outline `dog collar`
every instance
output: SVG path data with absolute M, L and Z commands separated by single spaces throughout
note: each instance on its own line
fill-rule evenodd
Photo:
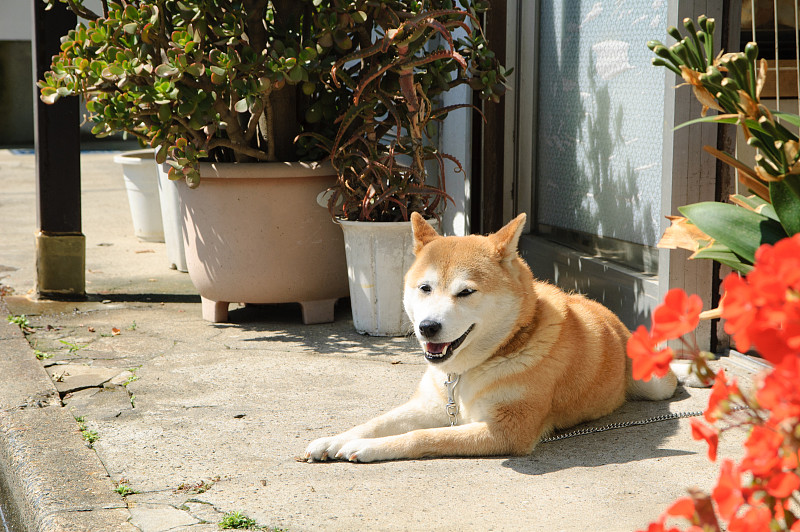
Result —
M 445 384 L 447 395 L 447 403 L 445 408 L 450 420 L 450 426 L 454 426 L 457 425 L 458 421 L 457 417 L 459 412 L 459 407 L 455 400 L 455 389 L 460 377 L 460 374 L 447 373 L 447 379 L 444 384 Z

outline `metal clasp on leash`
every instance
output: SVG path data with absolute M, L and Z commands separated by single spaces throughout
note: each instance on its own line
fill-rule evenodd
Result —
M 459 411 L 459 407 L 455 400 L 455 388 L 459 381 L 460 375 L 456 374 L 447 374 L 447 379 L 444 384 L 447 392 L 447 403 L 445 408 L 450 420 L 450 426 L 455 426 L 458 422 L 457 418 Z

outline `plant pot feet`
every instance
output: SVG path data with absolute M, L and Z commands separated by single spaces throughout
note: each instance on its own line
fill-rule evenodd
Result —
M 201 296 L 202 316 L 204 320 L 216 323 L 221 322 L 228 322 L 228 312 L 229 302 L 213 301 L 205 298 Z
M 303 324 L 309 324 L 329 323 L 334 321 L 334 310 L 337 299 L 324 299 L 326 300 L 305 301 L 300 303 L 302 310 Z

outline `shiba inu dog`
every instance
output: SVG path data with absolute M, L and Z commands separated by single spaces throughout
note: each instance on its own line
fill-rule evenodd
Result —
M 622 405 L 626 397 L 661 401 L 672 396 L 676 387 L 675 374 L 644 382 L 632 380 L 626 345 L 630 332 L 611 311 L 600 304 L 578 295 L 567 294 L 552 285 L 534 280 L 531 271 L 516 251 L 525 220 L 524 213 L 490 236 L 441 237 L 419 214 L 412 215 L 415 261 L 405 277 L 404 305 L 429 365 L 415 393 L 407 403 L 339 435 L 317 439 L 306 448 L 305 460 L 344 459 L 357 462 L 442 456 L 526 455 L 550 432 L 607 415 Z

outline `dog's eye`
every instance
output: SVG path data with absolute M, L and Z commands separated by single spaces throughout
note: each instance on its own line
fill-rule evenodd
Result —
M 459 292 L 456 296 L 457 297 L 466 297 L 474 293 L 476 290 L 468 288 L 466 288 Z
M 432 291 L 432 287 L 430 285 L 426 284 L 423 284 L 419 286 L 420 291 L 424 292 L 425 293 L 429 293 Z

